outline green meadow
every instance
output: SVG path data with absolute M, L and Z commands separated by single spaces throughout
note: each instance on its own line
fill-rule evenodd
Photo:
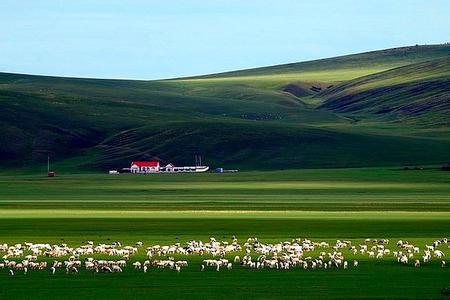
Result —
M 279 242 L 300 237 L 333 243 L 338 239 L 349 239 L 356 245 L 363 243 L 366 238 L 391 240 L 387 247 L 395 252 L 397 239 L 406 240 L 422 248 L 436 239 L 447 237 L 450 230 L 450 173 L 433 168 L 408 172 L 397 168 L 361 168 L 357 169 L 322 169 L 252 172 L 229 174 L 165 174 L 145 175 L 61 174 L 53 179 L 40 175 L 0 176 L 0 243 L 38 242 L 65 243 L 76 246 L 88 240 L 100 243 L 119 241 L 126 245 L 133 245 L 138 241 L 145 243 L 137 254 L 130 257 L 129 266 L 120 274 L 98 274 L 82 268 L 79 274 L 65 274 L 63 269 L 53 276 L 46 270 L 32 270 L 26 275 L 9 276 L 7 269 L 0 270 L 0 297 L 8 299 L 60 298 L 64 299 L 97 298 L 257 298 L 355 298 L 369 295 L 374 298 L 442 298 L 441 290 L 450 284 L 450 268 L 440 268 L 440 260 L 435 259 L 419 268 L 399 264 L 393 256 L 377 259 L 343 250 L 346 259 L 360 261 L 358 268 L 304 270 L 300 267 L 289 270 L 248 269 L 235 264 L 233 270 L 208 270 L 201 272 L 198 267 L 207 256 L 177 256 L 190 262 L 181 272 L 151 268 L 146 274 L 131 267 L 131 262 L 145 260 L 145 247 L 157 244 L 168 245 L 193 239 L 208 240 L 210 236 L 229 241 L 234 234 L 242 244 L 248 237 L 256 236 L 263 242 Z M 448 257 L 450 253 L 446 244 L 440 247 Z M 320 250 L 314 250 L 310 255 L 317 256 Z M 231 253 L 228 259 L 239 253 Z

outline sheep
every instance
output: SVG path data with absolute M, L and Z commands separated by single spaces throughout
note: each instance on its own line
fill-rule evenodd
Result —
M 113 273 L 114 272 L 118 272 L 121 273 L 122 272 L 122 268 L 120 266 L 116 265 L 115 264 L 112 268 Z
M 443 252 L 440 250 L 436 250 L 435 249 L 434 254 L 436 257 L 441 258 L 445 256 Z
M 346 251 L 354 255 L 358 254 L 358 245 L 353 246 L 351 241 L 343 240 L 338 240 L 331 245 L 326 242 L 314 242 L 310 240 L 297 238 L 292 240 L 266 244 L 253 237 L 248 239 L 243 246 L 237 243 L 237 239 L 233 238 L 233 242 L 219 241 L 212 237 L 206 242 L 191 240 L 182 247 L 179 242 L 172 245 L 159 245 L 149 246 L 144 250 L 148 257 L 174 255 L 211 255 L 214 259 L 205 259 L 200 266 L 200 271 L 204 271 L 207 266 L 218 272 L 223 267 L 232 270 L 233 262 L 250 269 L 260 269 L 267 268 L 281 270 L 286 270 L 297 267 L 305 269 L 329 268 L 333 267 L 347 269 L 349 262 L 345 260 L 342 252 Z M 86 269 L 108 273 L 123 271 L 129 257 L 138 252 L 138 247 L 142 246 L 143 242 L 136 242 L 136 247 L 130 246 L 123 246 L 119 241 L 111 244 L 100 244 L 96 246 L 90 241 L 85 242 L 87 243 L 73 249 L 65 244 L 57 245 L 25 243 L 19 243 L 9 247 L 0 244 L 0 249 L 5 249 L 6 254 L 3 262 L 0 262 L 0 268 L 8 268 L 12 270 L 23 270 L 25 275 L 30 269 L 44 269 L 48 266 L 46 262 L 37 262 L 39 256 L 52 257 L 67 256 L 67 260 L 60 262 L 55 260 L 50 265 L 50 272 L 55 275 L 57 267 L 64 267 L 67 273 L 77 273 L 82 264 L 79 258 L 85 255 L 92 255 L 83 259 Z M 391 250 L 385 246 L 390 242 L 386 239 L 367 239 L 359 248 L 360 253 L 379 259 L 391 254 Z M 151 265 L 161 268 L 169 268 L 179 272 L 184 267 L 188 265 L 188 261 L 177 261 L 172 257 L 167 257 L 163 260 L 146 261 L 142 264 L 138 260 L 131 265 L 135 269 L 143 269 L 145 274 Z M 410 259 L 417 268 L 422 261 L 414 260 L 414 254 L 419 253 L 420 248 L 400 239 L 397 243 L 400 251 L 392 251 L 393 256 L 402 264 L 407 264 Z M 444 258 L 445 254 L 436 248 L 442 244 L 448 246 L 448 239 L 440 239 L 425 247 L 422 259 L 424 263 L 429 262 L 432 257 Z M 95 253 L 110 256 L 120 256 L 121 260 L 98 260 L 94 258 Z M 246 254 L 242 258 L 236 254 L 231 262 L 224 258 L 234 251 L 242 251 Z M 317 259 L 306 253 L 319 249 L 330 248 L 330 252 L 321 251 Z M 19 256 L 24 257 L 23 261 L 10 261 L 6 259 Z M 357 267 L 359 263 L 353 259 L 353 266 Z M 445 261 L 441 260 L 441 267 L 445 267 Z M 252 254 L 258 254 L 257 259 L 252 258 Z M 328 257 L 329 261 L 323 261 Z M 24 252 L 28 250 L 31 254 Z
M 408 262 L 408 257 L 405 255 L 401 255 L 403 256 L 399 257 L 399 262 L 405 264 L 409 263 Z

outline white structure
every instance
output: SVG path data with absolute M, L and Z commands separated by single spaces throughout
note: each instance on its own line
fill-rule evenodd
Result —
M 209 166 L 189 166 L 177 167 L 172 164 L 169 164 L 164 167 L 162 167 L 160 168 L 160 172 L 171 173 L 177 173 L 196 172 L 205 172 L 209 170 Z
M 164 167 L 160 167 L 159 161 L 133 161 L 130 168 L 130 172 L 135 174 L 144 173 L 144 174 L 149 173 L 193 173 L 205 172 L 209 170 L 209 166 L 189 166 L 177 167 L 172 164 L 169 164 Z

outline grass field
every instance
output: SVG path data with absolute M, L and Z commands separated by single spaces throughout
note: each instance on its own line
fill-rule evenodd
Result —
M 235 234 L 241 243 L 248 237 L 257 236 L 264 242 L 277 242 L 298 237 L 333 243 L 338 239 L 350 239 L 356 244 L 362 243 L 365 238 L 390 238 L 389 248 L 395 250 L 397 239 L 405 239 L 421 248 L 437 239 L 447 237 L 450 230 L 450 173 L 434 169 L 418 171 L 403 171 L 393 168 L 365 168 L 361 169 L 296 170 L 263 172 L 245 172 L 234 174 L 193 174 L 137 176 L 126 175 L 112 176 L 100 174 L 61 175 L 55 178 L 47 178 L 40 175 L 0 176 L 0 243 L 31 242 L 67 243 L 74 246 L 90 239 L 97 243 L 116 241 L 132 245 L 137 241 L 143 241 L 145 245 L 182 243 L 191 239 L 207 240 L 211 235 L 220 240 L 228 240 Z M 440 260 L 435 259 L 419 268 L 408 265 L 401 265 L 391 256 L 379 260 L 358 254 L 354 257 L 346 250 L 342 250 L 347 259 L 360 261 L 358 268 L 304 270 L 300 268 L 288 270 L 254 270 L 235 266 L 233 270 L 209 271 L 199 272 L 199 266 L 205 257 L 187 256 L 190 266 L 177 273 L 173 270 L 151 270 L 146 274 L 128 267 L 122 274 L 95 274 L 91 271 L 81 270 L 79 274 L 65 274 L 63 270 L 53 276 L 47 271 L 31 271 L 26 275 L 9 276 L 7 270 L 0 270 L 0 299 L 27 298 L 49 298 L 78 299 L 82 297 L 99 298 L 280 298 L 351 298 L 362 297 L 385 298 L 440 298 L 442 288 L 450 286 L 450 269 L 439 267 Z M 145 260 L 145 250 L 140 250 L 130 261 Z M 446 246 L 441 248 L 448 258 L 450 252 Z M 319 255 L 317 249 L 311 255 Z

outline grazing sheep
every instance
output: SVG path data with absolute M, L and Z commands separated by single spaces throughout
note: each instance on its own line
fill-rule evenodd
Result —
M 121 273 L 122 272 L 122 268 L 120 266 L 116 265 L 115 264 L 112 268 L 113 273 L 114 272 L 118 272 Z
M 137 261 L 132 264 L 135 270 L 136 269 L 141 269 L 141 263 L 138 261 Z
M 409 263 L 408 262 L 408 257 L 406 255 L 402 255 L 399 259 L 399 262 L 405 264 Z
M 158 245 L 150 246 L 143 250 L 138 249 L 144 244 L 139 241 L 133 246 L 126 246 L 117 241 L 111 244 L 101 244 L 95 245 L 91 240 L 77 247 L 70 247 L 66 244 L 54 245 L 42 243 L 20 243 L 10 246 L 0 243 L 0 248 L 4 261 L 0 262 L 0 269 L 8 268 L 11 276 L 18 270 L 23 270 L 25 275 L 30 270 L 42 270 L 47 268 L 47 261 L 37 261 L 42 257 L 68 257 L 66 261 L 53 260 L 49 265 L 51 274 L 55 274 L 57 268 L 65 268 L 67 274 L 77 273 L 83 262 L 86 269 L 106 273 L 119 273 L 126 271 L 127 261 L 132 255 L 145 251 L 149 258 L 160 257 L 155 260 L 147 260 L 142 263 L 138 261 L 132 263 L 133 269 L 142 269 L 145 274 L 150 266 L 154 266 L 159 269 L 170 268 L 180 273 L 182 267 L 188 266 L 188 261 L 184 260 L 175 261 L 174 257 L 194 255 L 208 255 L 213 258 L 203 260 L 200 266 L 200 271 L 210 268 L 218 272 L 222 267 L 233 270 L 233 262 L 245 268 L 257 270 L 267 268 L 275 270 L 288 270 L 292 268 L 315 269 L 319 268 L 328 269 L 332 268 L 341 269 L 348 269 L 348 262 L 344 257 L 345 253 L 358 254 L 358 244 L 352 245 L 352 241 L 344 240 L 336 240 L 334 244 L 322 241 L 314 242 L 308 239 L 297 238 L 276 243 L 264 243 L 255 237 L 249 238 L 242 246 L 234 236 L 232 242 L 217 240 L 212 237 L 206 242 L 191 240 L 184 245 L 177 243 L 170 245 Z M 366 239 L 359 247 L 359 252 L 373 258 L 382 259 L 386 256 L 390 256 L 392 250 L 387 248 L 389 243 L 388 239 Z M 421 260 L 415 259 L 415 255 L 420 249 L 407 241 L 399 240 L 397 244 L 398 250 L 392 252 L 393 257 L 396 257 L 399 263 L 406 264 L 410 261 L 414 261 L 414 267 L 420 267 Z M 428 263 L 433 257 L 442 258 L 446 255 L 437 247 L 450 246 L 447 239 L 439 239 L 424 248 L 422 259 L 424 263 Z M 98 255 L 118 257 L 118 259 L 101 260 L 94 257 Z M 317 257 L 309 254 L 318 249 L 322 250 Z M 20 261 L 7 260 L 15 257 L 24 259 Z M 353 259 L 353 267 L 358 267 L 358 261 Z M 234 254 L 232 262 L 225 258 Z M 445 260 L 441 260 L 441 268 L 446 266 Z M 243 259 L 235 252 L 244 253 Z M 85 257 L 82 262 L 79 257 Z M 327 247 L 329 252 L 323 251 Z
M 436 250 L 435 249 L 434 254 L 436 257 L 441 258 L 445 256 L 443 252 L 440 250 Z

